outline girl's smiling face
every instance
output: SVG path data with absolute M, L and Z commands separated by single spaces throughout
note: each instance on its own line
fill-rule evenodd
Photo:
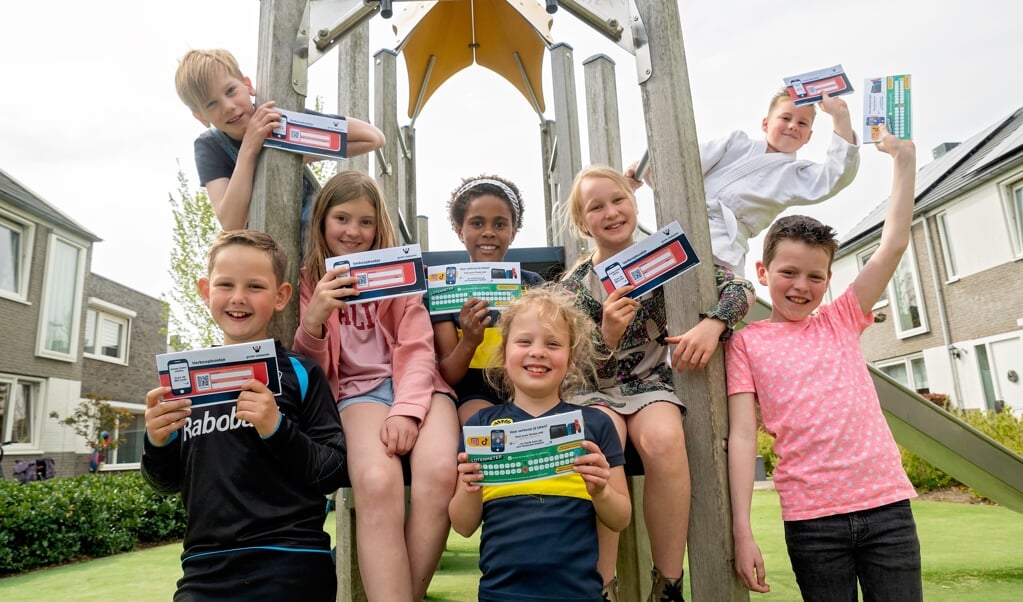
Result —
M 467 205 L 463 222 L 456 229 L 456 233 L 465 246 L 473 262 L 503 262 L 508 249 L 516 234 L 512 212 L 506 200 L 491 194 L 483 194 L 472 199 Z
M 606 258 L 630 246 L 633 242 L 633 234 L 637 225 L 637 206 L 633 196 L 616 182 L 606 177 L 592 176 L 580 181 L 580 194 L 583 211 L 583 223 L 581 228 L 594 239 L 601 257 Z
M 363 197 L 332 206 L 327 212 L 324 229 L 324 236 L 329 249 L 334 256 L 372 250 L 376 236 L 377 216 L 370 199 Z

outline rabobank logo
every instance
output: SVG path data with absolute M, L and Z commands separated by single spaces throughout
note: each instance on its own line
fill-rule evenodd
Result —
M 229 414 L 214 415 L 208 410 L 200 417 L 189 417 L 182 429 L 183 442 L 187 442 L 191 438 L 216 432 L 226 432 L 237 428 L 252 427 L 253 425 L 236 417 L 236 406 L 232 406 Z

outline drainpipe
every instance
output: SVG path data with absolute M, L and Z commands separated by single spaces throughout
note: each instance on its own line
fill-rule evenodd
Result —
M 930 229 L 928 216 L 924 215 L 923 222 L 927 253 L 930 265 L 932 279 L 937 305 L 939 319 L 944 343 L 949 355 L 957 407 L 962 410 L 964 406 L 958 367 L 959 352 L 952 343 L 942 286 L 936 260 L 936 254 Z

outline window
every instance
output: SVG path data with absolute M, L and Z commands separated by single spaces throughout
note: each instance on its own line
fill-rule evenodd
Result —
M 878 368 L 888 376 L 910 389 L 919 392 L 929 392 L 929 386 L 925 362 L 922 356 L 905 357 L 892 362 L 879 363 Z
M 112 439 L 117 440 L 124 439 L 119 445 L 107 453 L 106 468 L 125 469 L 139 468 L 143 451 L 145 432 L 145 420 L 144 415 L 145 407 L 138 404 L 119 402 L 109 402 L 111 406 L 118 409 L 131 411 L 133 415 L 123 430 L 115 426 L 111 435 Z
M 86 320 L 84 350 L 85 355 L 94 359 L 126 364 L 128 359 L 128 344 L 130 337 L 130 331 L 131 319 L 135 317 L 136 312 L 122 308 L 95 298 L 91 298 L 87 301 L 89 306 L 86 312 Z
M 40 316 L 39 331 L 37 339 L 37 355 L 70 361 L 76 360 L 80 318 L 81 296 L 85 263 L 85 248 L 55 235 L 51 235 L 50 240 Z
M 15 377 L 0 377 L 0 441 L 5 442 L 9 441 L 24 444 L 29 444 L 33 442 L 37 420 L 38 407 L 41 397 L 39 391 L 41 382 Z
M 953 245 L 949 220 L 947 212 L 936 215 L 940 240 L 946 273 L 947 280 L 954 280 L 958 278 L 958 269 Z
M 1007 222 L 1011 230 L 1010 235 L 1012 242 L 1014 252 L 1017 257 L 1023 256 L 1023 182 L 1013 185 L 1007 209 Z
M 895 300 L 894 318 L 897 335 L 902 338 L 926 332 L 928 328 L 920 283 L 914 258 L 913 246 L 911 242 L 898 265 L 889 286 L 889 297 Z
M 0 296 L 21 300 L 25 300 L 27 296 L 28 273 L 30 264 L 30 252 L 32 247 L 33 229 L 32 224 L 17 220 L 5 213 L 0 213 Z
M 862 269 L 879 247 L 876 245 L 857 256 L 859 268 Z M 881 293 L 879 298 L 872 307 L 876 310 L 881 307 L 886 306 L 889 302 L 887 289 Z

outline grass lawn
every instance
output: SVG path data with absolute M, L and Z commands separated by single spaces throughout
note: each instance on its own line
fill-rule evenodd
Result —
M 927 601 L 988 602 L 1017 602 L 1023 595 L 1023 517 L 1003 508 L 981 505 L 920 501 L 913 504 L 923 550 L 924 591 Z M 107 602 L 111 599 L 167 601 L 172 597 L 180 571 L 180 543 L 37 571 L 0 580 L 0 600 L 6 602 L 50 600 L 65 602 Z M 753 510 L 754 529 L 764 554 L 771 593 L 760 596 L 752 594 L 752 600 L 789 601 L 800 599 L 785 549 L 778 499 L 774 491 L 754 492 Z M 478 536 L 468 540 L 452 533 L 439 570 L 430 587 L 429 600 L 437 602 L 462 602 L 474 600 L 478 578 Z M 333 536 L 334 524 L 333 515 L 327 520 L 327 529 Z M 693 600 L 687 586 L 687 600 Z

